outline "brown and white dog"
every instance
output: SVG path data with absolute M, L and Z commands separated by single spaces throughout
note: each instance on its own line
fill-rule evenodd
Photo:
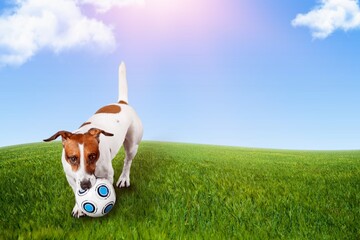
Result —
M 72 132 L 64 131 L 60 131 L 44 141 L 51 141 L 61 136 L 63 148 L 62 155 L 62 162 L 66 177 L 75 194 L 77 188 L 87 189 L 94 185 L 97 177 L 106 178 L 113 184 L 114 171 L 112 165 L 112 161 L 123 144 L 125 151 L 125 158 L 122 173 L 117 181 L 116 186 L 120 188 L 130 186 L 130 169 L 132 161 L 136 154 L 143 134 L 143 129 L 141 121 L 135 111 L 128 104 L 128 95 L 125 64 L 122 62 L 119 68 L 119 94 L 118 103 L 111 104 L 101 108 L 83 124 L 76 130 Z M 78 218 L 85 215 L 75 203 L 72 213 L 73 216 Z

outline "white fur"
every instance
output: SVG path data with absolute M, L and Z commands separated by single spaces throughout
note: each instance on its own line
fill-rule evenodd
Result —
M 132 161 L 137 152 L 138 146 L 142 138 L 143 132 L 142 122 L 132 107 L 131 106 L 124 104 L 113 103 L 112 105 L 117 105 L 121 107 L 121 111 L 115 114 L 103 113 L 96 114 L 89 118 L 86 122 L 91 122 L 91 124 L 85 125 L 72 133 L 85 133 L 92 128 L 97 128 L 113 134 L 115 136 L 105 136 L 101 133 L 100 136 L 99 149 L 100 155 L 96 165 L 95 175 L 90 175 L 85 172 L 84 165 L 83 146 L 79 145 L 81 154 L 80 163 L 80 167 L 77 172 L 73 172 L 71 166 L 65 159 L 65 152 L 63 149 L 62 158 L 62 163 L 68 181 L 75 194 L 77 189 L 80 185 L 80 182 L 84 180 L 90 180 L 92 185 L 95 183 L 96 177 L 107 178 L 112 184 L 113 182 L 114 171 L 112 165 L 112 160 L 116 155 L 123 144 L 126 156 L 125 158 L 123 170 L 116 184 L 117 187 L 130 187 L 130 169 Z M 119 100 L 127 101 L 127 86 L 126 79 L 125 64 L 121 63 L 119 70 L 119 88 L 120 86 Z M 75 217 L 80 217 L 85 214 L 79 209 L 76 203 L 71 214 Z
M 84 180 L 88 180 L 90 181 L 92 186 L 95 184 L 96 180 L 96 176 L 88 174 L 85 170 L 85 164 L 84 149 L 84 145 L 82 144 L 77 144 L 79 145 L 80 155 L 80 165 L 77 171 L 76 172 L 76 183 L 78 188 L 80 186 L 80 182 Z

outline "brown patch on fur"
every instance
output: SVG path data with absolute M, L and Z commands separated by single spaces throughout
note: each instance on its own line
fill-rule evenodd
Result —
M 106 106 L 105 106 L 99 109 L 95 114 L 103 113 L 107 113 L 114 114 L 119 113 L 121 111 L 121 107 L 117 105 L 108 105 Z
M 89 174 L 94 174 L 96 167 L 97 160 L 98 160 L 100 155 L 99 148 L 99 143 L 96 137 L 92 136 L 88 134 L 85 134 L 84 137 L 84 155 L 85 167 L 85 171 Z
M 117 103 L 122 104 L 128 105 L 129 104 L 125 101 L 121 100 Z
M 65 158 L 67 162 L 71 165 L 72 171 L 76 172 L 80 166 L 80 151 L 78 143 L 79 145 L 79 140 L 81 140 L 81 134 L 75 134 L 70 137 L 70 138 L 63 142 L 63 146 L 65 150 Z
M 91 122 L 86 122 L 82 124 L 79 128 L 83 127 L 83 126 L 91 124 Z

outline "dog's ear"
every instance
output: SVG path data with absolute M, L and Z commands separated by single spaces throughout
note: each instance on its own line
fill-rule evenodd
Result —
M 72 136 L 72 133 L 71 133 L 67 131 L 58 131 L 58 132 L 54 134 L 54 135 L 47 139 L 42 140 L 46 142 L 52 141 L 59 137 L 60 135 L 62 138 L 63 143 L 64 141 Z
M 106 131 L 96 128 L 92 128 L 88 130 L 88 134 L 91 134 L 89 135 L 94 136 L 99 142 L 99 138 L 100 134 L 102 134 L 106 136 L 114 136 L 114 134 L 106 132 Z

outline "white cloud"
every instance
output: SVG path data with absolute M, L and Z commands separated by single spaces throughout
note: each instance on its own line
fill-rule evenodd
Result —
M 57 53 L 67 49 L 85 46 L 94 46 L 98 49 L 109 51 L 113 50 L 116 44 L 115 37 L 111 27 L 96 19 L 85 16 L 81 11 L 80 4 L 92 4 L 99 11 L 106 11 L 115 6 L 121 6 L 125 4 L 129 4 L 130 0 L 65 0 L 14 0 L 16 5 L 14 9 L 6 9 L 4 13 L 0 17 L 0 65 L 20 65 L 24 63 L 42 49 L 49 49 Z M 139 0 L 133 0 L 130 2 L 139 2 Z
M 126 5 L 135 4 L 142 5 L 144 4 L 144 0 L 78 0 L 80 4 L 89 4 L 94 6 L 98 12 L 105 12 L 109 10 L 114 7 L 121 7 Z
M 335 30 L 340 29 L 347 31 L 353 29 L 360 28 L 360 11 L 358 3 L 358 0 L 321 0 L 320 3 L 322 3 L 311 11 L 305 14 L 298 14 L 292 22 L 293 27 L 300 26 L 304 26 L 309 27 L 311 31 L 314 38 L 324 39 L 334 32 Z

